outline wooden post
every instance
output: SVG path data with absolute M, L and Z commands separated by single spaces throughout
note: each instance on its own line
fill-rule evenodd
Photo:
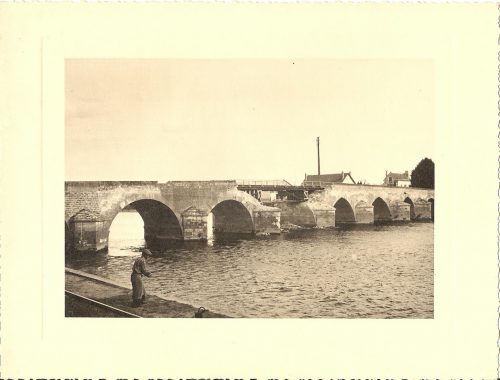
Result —
M 321 138 L 317 137 L 317 153 L 318 169 L 318 175 L 320 175 L 320 139 Z

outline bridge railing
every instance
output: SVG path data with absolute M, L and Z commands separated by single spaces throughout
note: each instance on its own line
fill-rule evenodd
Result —
M 288 181 L 284 180 L 236 180 L 237 185 L 250 186 L 292 186 Z
M 333 182 L 319 181 L 303 181 L 302 185 L 305 186 L 324 187 L 332 186 L 336 184 L 338 184 Z

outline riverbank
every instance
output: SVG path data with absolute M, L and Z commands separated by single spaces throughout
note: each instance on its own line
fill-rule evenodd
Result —
M 76 299 L 73 296 L 70 301 L 66 296 L 66 306 L 65 315 L 68 317 L 114 317 L 113 313 L 109 312 L 102 312 L 96 308 L 96 303 L 92 301 L 109 306 L 116 309 L 133 314 L 135 316 L 146 318 L 193 318 L 198 307 L 167 299 L 157 295 L 149 293 L 145 304 L 134 308 L 131 305 L 131 286 L 119 283 L 97 276 L 84 272 L 68 268 L 65 268 L 65 290 L 83 297 Z M 203 314 L 203 318 L 229 318 L 227 316 L 207 310 Z

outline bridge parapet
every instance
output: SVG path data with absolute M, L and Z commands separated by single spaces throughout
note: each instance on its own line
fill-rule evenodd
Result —
M 238 186 L 286 186 L 290 187 L 294 185 L 285 180 L 243 180 L 239 179 L 241 180 L 235 180 Z

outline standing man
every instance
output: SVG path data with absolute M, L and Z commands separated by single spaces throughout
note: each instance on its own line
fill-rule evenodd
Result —
M 146 265 L 146 259 L 152 255 L 151 251 L 147 249 L 142 249 L 142 256 L 137 258 L 134 262 L 132 270 L 131 279 L 133 290 L 132 296 L 133 300 L 132 307 L 137 307 L 144 303 L 146 295 L 144 285 L 142 279 L 143 276 L 150 277 L 152 273 L 148 271 Z

